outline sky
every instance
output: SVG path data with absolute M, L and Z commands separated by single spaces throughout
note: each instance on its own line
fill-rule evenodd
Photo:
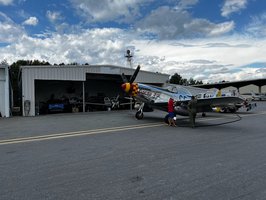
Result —
M 52 64 L 69 63 L 89 64 L 94 65 L 102 64 L 117 65 L 125 67 L 130 67 L 125 57 L 127 49 L 131 52 L 133 57 L 132 62 L 133 67 L 140 65 L 142 70 L 170 74 L 179 73 L 183 78 L 201 80 L 205 83 L 211 83 L 223 81 L 234 81 L 266 78 L 266 0 L 97 0 L 44 0 L 40 1 L 34 0 L 0 0 L 0 62 L 6 62 L 10 64 L 19 60 L 35 60 L 46 61 Z

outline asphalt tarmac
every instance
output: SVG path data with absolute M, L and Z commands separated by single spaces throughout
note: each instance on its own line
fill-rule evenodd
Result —
M 196 128 L 190 128 L 188 118 L 184 117 L 177 117 L 177 127 L 168 127 L 163 121 L 165 113 L 157 111 L 150 113 L 145 113 L 144 120 L 136 120 L 132 111 L 118 111 L 66 114 L 58 114 L 34 117 L 15 117 L 7 119 L 0 119 L 0 200 L 11 200 L 62 199 L 66 200 L 111 199 L 144 199 L 159 200 L 200 199 L 205 200 L 246 199 L 266 199 L 266 102 L 257 102 L 258 107 L 251 111 L 240 110 L 237 115 L 233 114 L 208 113 L 204 119 L 199 114 L 196 119 Z

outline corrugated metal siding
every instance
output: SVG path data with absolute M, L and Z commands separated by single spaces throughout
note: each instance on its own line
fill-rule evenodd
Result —
M 27 69 L 27 73 L 29 77 L 34 77 L 35 79 L 50 80 L 66 80 L 85 81 L 86 79 L 86 73 L 90 73 L 113 74 L 119 74 L 123 73 L 127 75 L 131 75 L 134 73 L 135 69 L 125 68 L 115 66 L 103 65 L 95 65 L 89 66 L 83 65 L 85 66 L 23 66 L 22 68 L 23 70 Z M 145 83 L 165 83 L 167 79 L 168 81 L 169 75 L 144 71 L 140 71 L 136 80 L 137 81 Z
M 5 68 L 0 68 L 0 79 L 1 81 L 5 81 Z
M 45 67 L 38 67 L 34 68 L 23 68 L 23 70 L 27 75 L 27 76 L 35 78 L 33 79 L 48 80 L 85 80 L 86 78 L 84 71 L 82 68 L 74 68 L 54 67 L 49 68 Z
M 0 71 L 0 111 L 2 116 L 5 116 L 5 94 L 6 96 L 5 91 L 5 68 L 2 68 L 1 66 Z
M 30 76 L 35 73 L 33 72 L 35 71 L 31 71 L 31 70 L 27 68 L 23 70 L 22 71 L 22 106 L 23 116 L 25 116 L 25 112 L 24 103 L 27 99 L 28 100 L 32 103 L 31 104 L 29 116 L 34 116 L 35 114 L 34 109 L 35 100 L 34 83 L 34 76 Z

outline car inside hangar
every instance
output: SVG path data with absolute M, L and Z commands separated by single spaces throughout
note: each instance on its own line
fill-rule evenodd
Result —
M 129 109 L 132 103 L 129 97 L 125 95 L 121 88 L 122 81 L 121 74 L 124 73 L 129 80 L 135 69 L 120 67 L 121 66 L 105 65 L 83 66 L 21 66 L 22 108 L 23 116 L 31 116 L 54 113 L 75 112 L 88 112 L 101 110 L 120 109 Z M 140 71 L 136 81 L 161 86 L 165 84 L 169 79 L 169 75 L 144 71 Z

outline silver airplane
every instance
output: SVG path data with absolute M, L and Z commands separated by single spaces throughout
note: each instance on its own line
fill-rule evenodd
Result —
M 167 112 L 168 108 L 168 101 L 170 97 L 174 99 L 175 103 L 175 109 L 174 107 L 175 114 L 185 116 L 189 115 L 187 106 L 192 96 L 198 96 L 196 95 L 203 92 L 207 92 L 207 89 L 202 89 L 194 87 L 188 86 L 184 86 L 171 84 L 166 87 L 160 87 L 139 83 L 134 82 L 140 69 L 140 66 L 138 66 L 128 82 L 128 80 L 124 74 L 121 75 L 123 81 L 122 88 L 128 95 L 132 97 L 136 101 L 141 103 L 135 115 L 136 119 L 142 119 L 144 115 L 143 112 L 147 111 L 148 113 L 154 109 L 162 110 Z M 219 97 L 214 96 L 206 98 L 197 98 L 197 113 L 203 113 L 204 117 L 206 112 L 212 112 L 214 107 L 225 107 L 229 105 L 234 105 L 243 103 L 244 99 L 240 97 L 235 96 L 231 96 Z

